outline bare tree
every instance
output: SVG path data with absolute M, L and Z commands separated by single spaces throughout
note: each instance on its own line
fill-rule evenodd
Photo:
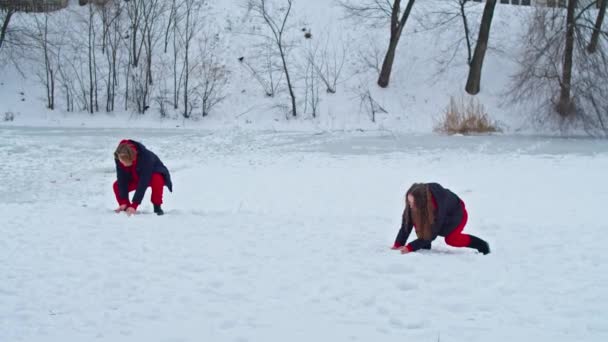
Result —
M 396 50 L 403 30 L 411 13 L 415 0 L 408 0 L 405 10 L 401 13 L 401 0 L 385 1 L 376 0 L 354 1 L 343 0 L 338 3 L 346 10 L 348 16 L 370 21 L 375 24 L 380 20 L 385 20 L 388 16 L 390 19 L 390 32 L 389 45 L 382 64 L 379 77 L 377 82 L 380 87 L 385 88 L 389 85 L 390 78 L 394 61 Z
M 274 97 L 276 94 L 283 79 L 284 73 L 280 62 L 276 62 L 272 43 L 266 40 L 263 43 L 258 45 L 254 56 L 251 56 L 251 61 L 244 56 L 239 57 L 238 59 L 240 63 L 251 75 L 258 84 L 263 88 L 264 92 L 267 97 Z
M 222 102 L 226 97 L 224 91 L 228 81 L 228 72 L 225 65 L 223 65 L 218 57 L 217 52 L 219 38 L 216 34 L 213 39 L 206 35 L 198 42 L 198 54 L 196 58 L 196 66 L 193 73 L 198 77 L 194 89 L 197 99 L 200 103 L 201 111 L 201 116 L 205 117 L 209 115 L 215 106 Z
M 588 43 L 594 29 L 593 25 L 589 25 L 595 15 L 588 7 L 576 7 L 575 0 L 571 0 L 566 11 L 560 8 L 547 9 L 537 8 L 529 21 L 530 25 L 524 40 L 524 49 L 519 61 L 521 68 L 514 77 L 510 93 L 512 101 L 534 103 L 539 106 L 534 112 L 545 113 L 548 118 L 555 117 L 560 118 L 559 123 L 583 122 L 590 132 L 597 128 L 607 131 L 606 120 L 608 116 L 608 89 L 605 85 L 605 81 L 608 77 L 608 35 L 600 35 L 595 53 L 588 53 Z
M 359 106 L 367 111 L 370 117 L 370 120 L 375 123 L 376 121 L 376 114 L 380 113 L 384 113 L 384 114 L 388 113 L 373 97 L 370 90 L 364 88 L 360 88 L 358 96 L 359 96 L 360 102 Z
M 89 81 L 89 111 L 92 115 L 95 111 L 99 111 L 97 91 L 97 68 L 95 52 L 95 41 L 96 37 L 95 24 L 95 17 L 92 3 L 89 3 L 88 8 L 89 8 L 88 25 L 88 59 Z
M 65 67 L 61 64 L 59 64 L 58 69 L 58 79 L 60 86 L 64 92 L 66 104 L 66 112 L 74 112 L 74 94 L 73 81 L 66 71 L 67 67 Z
M 326 92 L 332 94 L 336 93 L 337 85 L 346 61 L 347 49 L 346 45 L 342 44 L 340 48 L 339 45 L 334 42 L 330 44 L 330 38 L 328 35 L 321 48 L 320 43 L 315 43 L 314 46 L 309 46 L 307 53 L 307 60 L 309 65 L 313 72 L 315 72 L 326 88 Z
M 590 42 L 587 49 L 589 53 L 594 53 L 597 49 L 598 41 L 599 43 L 600 34 L 602 31 L 602 26 L 606 10 L 608 4 L 608 0 L 596 0 L 600 2 L 600 8 L 598 13 L 593 31 Z M 1 39 L 0 42 L 1 45 Z
M 131 44 L 130 45 L 130 62 L 132 66 L 137 67 L 139 62 L 139 59 L 144 40 L 138 37 L 141 31 L 146 32 L 147 28 L 148 22 L 144 22 L 145 10 L 145 0 L 131 0 L 127 2 L 127 12 L 129 19 L 130 36 L 129 36 Z
M 287 86 L 291 100 L 291 115 L 296 118 L 297 112 L 296 98 L 292 81 L 290 76 L 288 64 L 288 47 L 286 46 L 285 37 L 287 27 L 287 23 L 291 13 L 293 0 L 286 0 L 286 7 L 273 12 L 269 7 L 266 0 L 249 0 L 248 6 L 255 15 L 262 19 L 270 31 L 273 44 L 277 50 L 281 60 L 283 70 L 286 80 Z M 275 20 L 276 17 L 280 20 Z
M 362 47 L 358 52 L 358 58 L 365 68 L 372 69 L 379 74 L 381 69 L 382 57 L 382 53 L 375 40 L 370 39 L 368 44 Z
M 116 90 L 118 83 L 118 75 L 117 71 L 118 65 L 118 56 L 121 46 L 122 37 L 121 33 L 123 29 L 121 19 L 123 12 L 122 4 L 119 2 L 115 2 L 102 8 L 102 21 L 104 26 L 102 44 L 102 52 L 105 52 L 108 67 L 106 79 L 106 112 L 114 111 L 116 95 Z
M 165 30 L 165 41 L 168 47 L 169 38 L 172 37 L 172 54 L 173 102 L 174 109 L 179 109 L 180 97 L 184 104 L 182 114 L 183 118 L 189 118 L 192 114 L 194 89 L 191 85 L 191 74 L 194 70 L 196 63 L 191 63 L 193 42 L 200 29 L 202 21 L 201 10 L 206 1 L 186 0 L 173 1 L 169 13 L 168 24 Z
M 125 80 L 124 85 L 125 83 L 124 94 L 124 110 L 128 110 L 129 106 L 130 98 L 130 80 L 132 71 L 132 62 L 131 62 L 133 58 L 132 54 L 132 50 L 129 45 L 128 47 L 127 45 L 128 57 L 128 61 L 125 66 L 124 78 Z
M 571 94 L 573 61 L 575 26 L 575 11 L 578 1 L 576 0 L 569 0 L 568 2 L 566 24 L 566 32 L 565 43 L 564 58 L 561 83 L 560 90 L 561 88 L 559 102 L 557 106 L 557 112 L 563 116 L 567 116 L 574 112 L 573 104 L 571 100 Z
M 480 5 L 480 3 L 469 0 L 451 0 L 445 3 L 444 7 L 439 7 L 439 9 L 431 11 L 428 15 L 419 22 L 426 29 L 433 29 L 442 28 L 446 30 L 454 30 L 453 22 L 459 20 L 463 23 L 461 23 L 464 33 L 464 35 L 451 47 L 454 51 L 454 55 L 459 49 L 464 40 L 467 52 L 467 63 L 471 65 L 473 49 L 472 46 L 473 42 L 471 38 L 472 25 L 470 25 L 467 7 Z
M 146 52 L 146 80 L 149 85 L 153 85 L 153 75 L 152 70 L 154 51 L 155 51 L 154 46 L 156 45 L 162 21 L 160 20 L 165 11 L 165 3 L 161 0 L 150 0 L 149 3 L 150 7 L 146 14 L 146 22 L 150 22 L 148 28 L 145 32 L 145 42 L 144 44 Z M 200 0 L 196 3 L 200 3 Z
M 465 7 L 466 3 L 470 0 L 458 0 L 460 11 L 461 17 L 463 22 L 463 26 L 465 37 L 467 49 L 467 61 L 470 65 L 472 61 L 472 50 L 471 45 L 470 32 L 468 20 L 466 13 Z
M 182 81 L 185 71 L 183 66 L 178 74 L 178 63 L 182 47 L 183 44 L 180 43 L 178 31 L 178 25 L 182 18 L 178 14 L 178 8 L 175 0 L 173 0 L 169 20 L 172 30 L 173 52 L 173 106 L 176 111 L 179 107 L 179 98 L 181 90 Z
M 58 79 L 60 88 L 64 93 L 66 100 L 66 109 L 73 112 L 76 102 L 78 105 L 78 110 L 83 111 L 89 111 L 89 97 L 87 88 L 89 87 L 87 66 L 88 56 L 86 52 L 86 47 L 81 43 L 87 38 L 83 35 L 87 33 L 85 27 L 88 23 L 84 21 L 77 21 L 61 32 L 62 35 L 61 40 L 63 45 L 62 49 L 67 50 L 71 58 L 62 58 L 60 63 L 58 63 Z
M 5 12 L 4 18 L 2 24 L 2 26 L 0 30 L 0 48 L 2 48 L 3 43 L 5 39 L 6 33 L 7 33 L 9 24 L 12 16 L 15 12 L 14 8 L 9 8 L 5 10 L 4 9 L 0 12 Z
M 55 106 L 55 94 L 56 64 L 53 60 L 53 53 L 50 40 L 49 42 L 49 15 L 45 14 L 42 20 L 36 16 L 35 20 L 36 26 L 35 39 L 38 43 L 43 56 L 44 68 L 44 76 L 40 77 L 46 89 L 47 105 L 48 109 L 54 110 Z
M 389 45 L 382 67 L 379 77 L 378 82 L 377 82 L 379 86 L 384 88 L 388 86 L 393 64 L 397 46 L 403 30 L 415 1 L 416 0 L 409 0 L 406 7 L 399 20 L 400 4 L 400 0 L 394 0 L 391 16 L 391 25 Z
M 167 53 L 167 51 L 169 43 L 169 37 L 173 27 L 174 30 L 176 21 L 177 9 L 176 0 L 172 0 L 171 6 L 165 33 L 164 46 L 164 53 Z
M 313 119 L 317 117 L 317 113 L 318 107 L 320 101 L 319 92 L 319 82 L 320 76 L 315 67 L 314 63 L 314 54 L 312 58 L 308 55 L 304 78 L 305 80 L 305 85 L 304 112 L 307 113 L 309 105 Z
M 472 13 L 471 8 L 484 5 L 483 3 L 470 0 L 442 0 L 435 5 L 429 6 L 417 17 L 418 25 L 425 31 L 432 31 L 436 32 L 434 36 L 441 39 L 441 43 L 437 45 L 441 48 L 441 52 L 434 57 L 435 62 L 439 65 L 434 77 L 442 77 L 445 72 L 449 70 L 453 62 L 461 63 L 463 60 L 457 58 L 464 56 L 464 61 L 470 66 L 473 56 L 473 44 L 476 42 L 472 36 L 472 32 L 477 31 L 479 25 L 476 11 Z M 467 51 L 463 55 L 463 50 Z
M 195 0 L 184 0 L 185 12 L 185 18 L 183 30 L 181 33 L 181 39 L 184 45 L 184 59 L 183 70 L 185 71 L 184 80 L 184 107 L 183 116 L 186 118 L 190 117 L 191 110 L 190 106 L 189 97 L 191 90 L 189 86 L 191 66 L 190 65 L 190 48 L 198 26 L 199 20 L 200 3 Z
M 129 37 L 130 41 L 129 56 L 131 65 L 127 68 L 129 81 L 127 87 L 132 93 L 132 101 L 136 104 L 138 112 L 142 114 L 149 108 L 149 101 L 152 90 L 153 78 L 153 74 L 152 69 L 153 65 L 154 47 L 158 42 L 160 27 L 164 24 L 162 20 L 162 16 L 165 11 L 165 2 L 158 0 L 130 0 L 127 4 L 127 15 L 129 19 L 130 35 Z M 145 61 L 142 66 L 141 60 Z
M 488 44 L 489 36 L 494 12 L 496 4 L 496 0 L 487 0 L 485 5 L 480 27 L 479 34 L 474 54 L 470 64 L 469 73 L 465 90 L 472 95 L 479 93 L 480 88 L 482 68 Z

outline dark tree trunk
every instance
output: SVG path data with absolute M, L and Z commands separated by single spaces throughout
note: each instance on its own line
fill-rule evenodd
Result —
M 575 28 L 574 15 L 577 4 L 577 0 L 569 0 L 568 4 L 567 15 L 566 43 L 565 46 L 562 79 L 560 87 L 560 97 L 557 109 L 558 113 L 563 116 L 567 116 L 572 113 L 571 92 L 572 71 L 573 63 L 574 38 Z
M 399 20 L 399 16 L 401 0 L 394 0 L 391 17 L 391 32 L 388 49 L 384 59 L 378 80 L 378 85 L 383 88 L 387 87 L 389 83 L 397 46 L 403 30 L 408 19 L 415 1 L 416 0 L 409 0 L 405 10 Z
M 465 89 L 467 93 L 474 95 L 478 94 L 480 90 L 480 83 L 483 63 L 488 44 L 491 25 L 497 0 L 487 0 L 481 21 L 478 40 L 476 46 L 472 60 L 470 64 L 469 73 Z
M 601 1 L 598 15 L 596 19 L 594 30 L 592 34 L 591 40 L 588 47 L 588 53 L 592 53 L 596 52 L 598 43 L 605 14 L 607 5 L 608 4 L 608 0 L 597 0 Z M 0 43 L 1 45 L 1 40 Z
M 15 11 L 13 9 L 9 9 L 5 17 L 0 33 L 0 47 L 1 49 L 7 31 L 10 20 Z
M 472 53 L 470 37 L 470 31 L 468 23 L 468 21 L 465 10 L 465 4 L 466 4 L 468 0 L 462 0 L 460 3 L 461 18 L 462 17 L 465 34 L 465 38 L 466 40 L 468 57 L 467 58 L 467 62 L 470 66 L 472 59 Z

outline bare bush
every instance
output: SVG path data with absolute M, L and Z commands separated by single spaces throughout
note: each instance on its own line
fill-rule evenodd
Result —
M 332 94 L 336 93 L 337 89 L 337 85 L 342 73 L 343 68 L 345 64 L 347 53 L 347 48 L 345 44 L 331 44 L 329 35 L 328 35 L 323 43 L 316 43 L 308 48 L 306 55 L 307 61 L 313 71 L 323 83 L 326 88 L 326 92 Z
M 219 40 L 219 36 L 215 35 L 213 38 L 205 37 L 199 41 L 199 47 L 197 64 L 193 72 L 197 77 L 198 82 L 194 88 L 194 92 L 198 102 L 200 102 L 201 116 L 205 117 L 209 115 L 214 107 L 223 101 L 226 97 L 225 92 L 225 88 L 228 82 L 229 73 L 225 65 L 220 62 L 217 52 Z
M 467 101 L 463 96 L 458 100 L 451 96 L 450 102 L 442 117 L 435 127 L 435 131 L 446 134 L 461 134 L 484 133 L 491 133 L 500 131 L 497 123 L 491 120 L 484 107 L 475 97 L 468 97 Z
M 385 114 L 389 112 L 384 109 L 380 103 L 375 100 L 370 90 L 364 87 L 360 87 L 357 91 L 360 102 L 359 105 L 360 109 L 365 111 L 369 116 L 371 121 L 375 123 L 376 121 L 376 117 L 378 113 L 383 113 Z

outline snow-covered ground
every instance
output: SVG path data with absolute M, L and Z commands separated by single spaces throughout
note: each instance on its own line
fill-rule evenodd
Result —
M 608 341 L 608 258 L 606 254 L 608 223 L 602 214 L 608 199 L 608 145 L 605 141 L 530 137 L 446 137 L 377 133 L 337 133 L 329 134 L 222 131 L 2 127 L 0 137 L 0 342 L 119 341 L 481 341 Z M 493 251 L 485 257 L 467 249 L 450 248 L 438 238 L 432 251 L 402 255 L 390 250 L 399 224 L 405 190 L 414 181 L 438 181 L 459 194 L 467 204 L 471 218 L 465 231 L 489 240 Z M 165 194 L 166 216 L 152 215 L 148 192 L 139 216 L 114 215 L 112 151 L 123 136 L 138 140 L 157 153 L 173 173 L 175 192 Z

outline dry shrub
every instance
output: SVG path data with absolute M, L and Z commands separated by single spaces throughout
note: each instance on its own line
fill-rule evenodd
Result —
M 447 107 L 441 120 L 435 127 L 435 131 L 447 134 L 463 134 L 488 133 L 496 132 L 500 131 L 496 122 L 492 121 L 489 117 L 483 105 L 476 99 L 471 96 L 467 102 L 463 96 L 458 100 L 451 96 L 450 103 Z

